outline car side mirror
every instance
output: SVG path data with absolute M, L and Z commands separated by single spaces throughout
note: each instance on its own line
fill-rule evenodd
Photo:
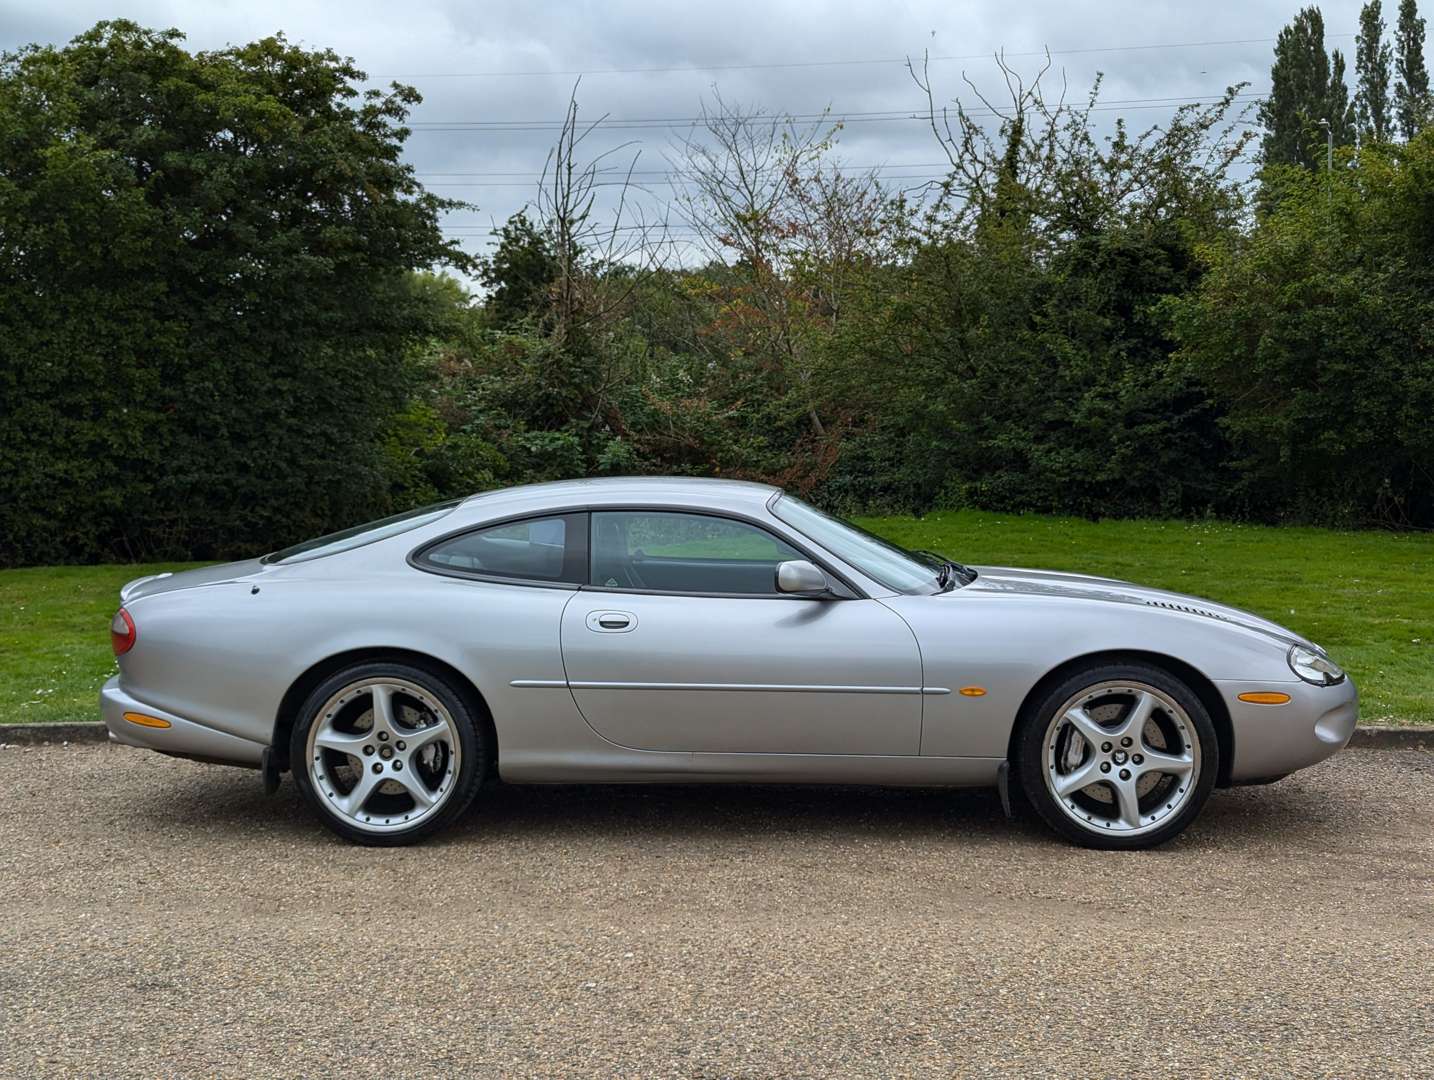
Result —
M 790 560 L 778 564 L 776 571 L 776 587 L 779 592 L 800 596 L 815 598 L 831 597 L 833 593 L 826 576 L 820 568 L 806 560 Z

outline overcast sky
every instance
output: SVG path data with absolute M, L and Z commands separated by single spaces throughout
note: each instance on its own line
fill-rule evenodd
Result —
M 1255 93 L 1266 91 L 1274 37 L 1299 7 L 1299 0 L 1207 0 L 1190 3 L 951 0 L 830 4 L 781 0 L 740 0 L 679 4 L 620 2 L 573 4 L 444 0 L 351 0 L 328 4 L 286 0 L 133 0 L 120 4 L 79 0 L 0 0 L 0 48 L 32 42 L 63 43 L 100 19 L 126 17 L 152 27 L 178 27 L 194 49 L 216 48 L 282 31 L 293 41 L 349 55 L 376 80 L 400 79 L 418 87 L 425 99 L 411 119 L 420 124 L 559 120 L 578 71 L 582 114 L 616 121 L 693 118 L 715 84 L 727 101 L 783 113 L 849 116 L 840 137 L 839 158 L 854 166 L 884 166 L 891 182 L 905 186 L 939 172 L 940 154 L 923 122 L 897 118 L 862 119 L 854 114 L 919 111 L 924 103 L 900 59 L 931 52 L 932 70 L 941 97 L 972 96 L 960 80 L 963 71 L 994 92 L 994 63 L 976 58 L 1000 49 L 1019 55 L 1048 47 L 1073 92 L 1081 96 L 1099 71 L 1106 75 L 1101 99 L 1120 103 L 1135 127 L 1159 122 L 1173 112 L 1172 103 L 1131 100 L 1204 98 L 1244 80 Z M 481 250 L 487 228 L 528 203 L 552 139 L 551 131 L 453 130 L 418 126 L 408 144 L 409 159 L 432 190 L 479 204 L 478 212 L 451 215 L 449 225 L 470 250 Z M 630 139 L 654 209 L 671 194 L 661 182 L 678 128 L 600 131 L 591 144 L 594 152 Z M 1359 2 L 1323 3 L 1329 44 L 1352 58 Z M 1016 55 L 1011 62 L 1032 72 L 1040 59 Z M 1392 22 L 1397 2 L 1385 0 L 1385 19 Z

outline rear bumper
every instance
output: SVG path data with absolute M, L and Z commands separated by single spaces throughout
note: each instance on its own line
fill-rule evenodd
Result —
M 1217 685 L 1230 713 L 1234 737 L 1234 753 L 1229 779 L 1234 784 L 1280 777 L 1328 758 L 1348 743 L 1358 719 L 1358 694 L 1351 678 L 1335 686 L 1322 687 L 1304 683 L 1279 683 L 1221 682 Z M 1239 693 L 1274 689 L 1291 695 L 1291 701 L 1282 705 L 1261 705 L 1239 701 Z
M 106 682 L 100 693 L 100 713 L 112 742 L 158 751 L 163 753 L 234 765 L 259 767 L 265 746 L 215 729 L 137 700 L 120 688 L 118 675 Z M 135 723 L 125 718 L 125 713 L 134 713 L 168 722 L 169 727 L 153 727 Z

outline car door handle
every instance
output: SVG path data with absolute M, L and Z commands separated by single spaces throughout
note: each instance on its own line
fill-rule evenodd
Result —
M 609 610 L 593 611 L 587 616 L 586 623 L 587 627 L 594 632 L 609 633 L 621 633 L 628 632 L 635 628 L 637 621 L 636 616 L 629 612 Z

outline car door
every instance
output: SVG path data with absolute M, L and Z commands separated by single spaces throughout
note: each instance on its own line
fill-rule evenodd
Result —
M 595 510 L 591 513 L 590 582 L 565 608 L 561 632 L 563 658 L 573 696 L 586 721 L 607 740 L 634 749 L 692 752 L 900 755 L 919 754 L 921 723 L 921 662 L 915 639 L 903 620 L 874 599 L 800 599 L 775 591 L 776 564 L 808 557 L 757 524 L 710 514 L 661 510 Z

